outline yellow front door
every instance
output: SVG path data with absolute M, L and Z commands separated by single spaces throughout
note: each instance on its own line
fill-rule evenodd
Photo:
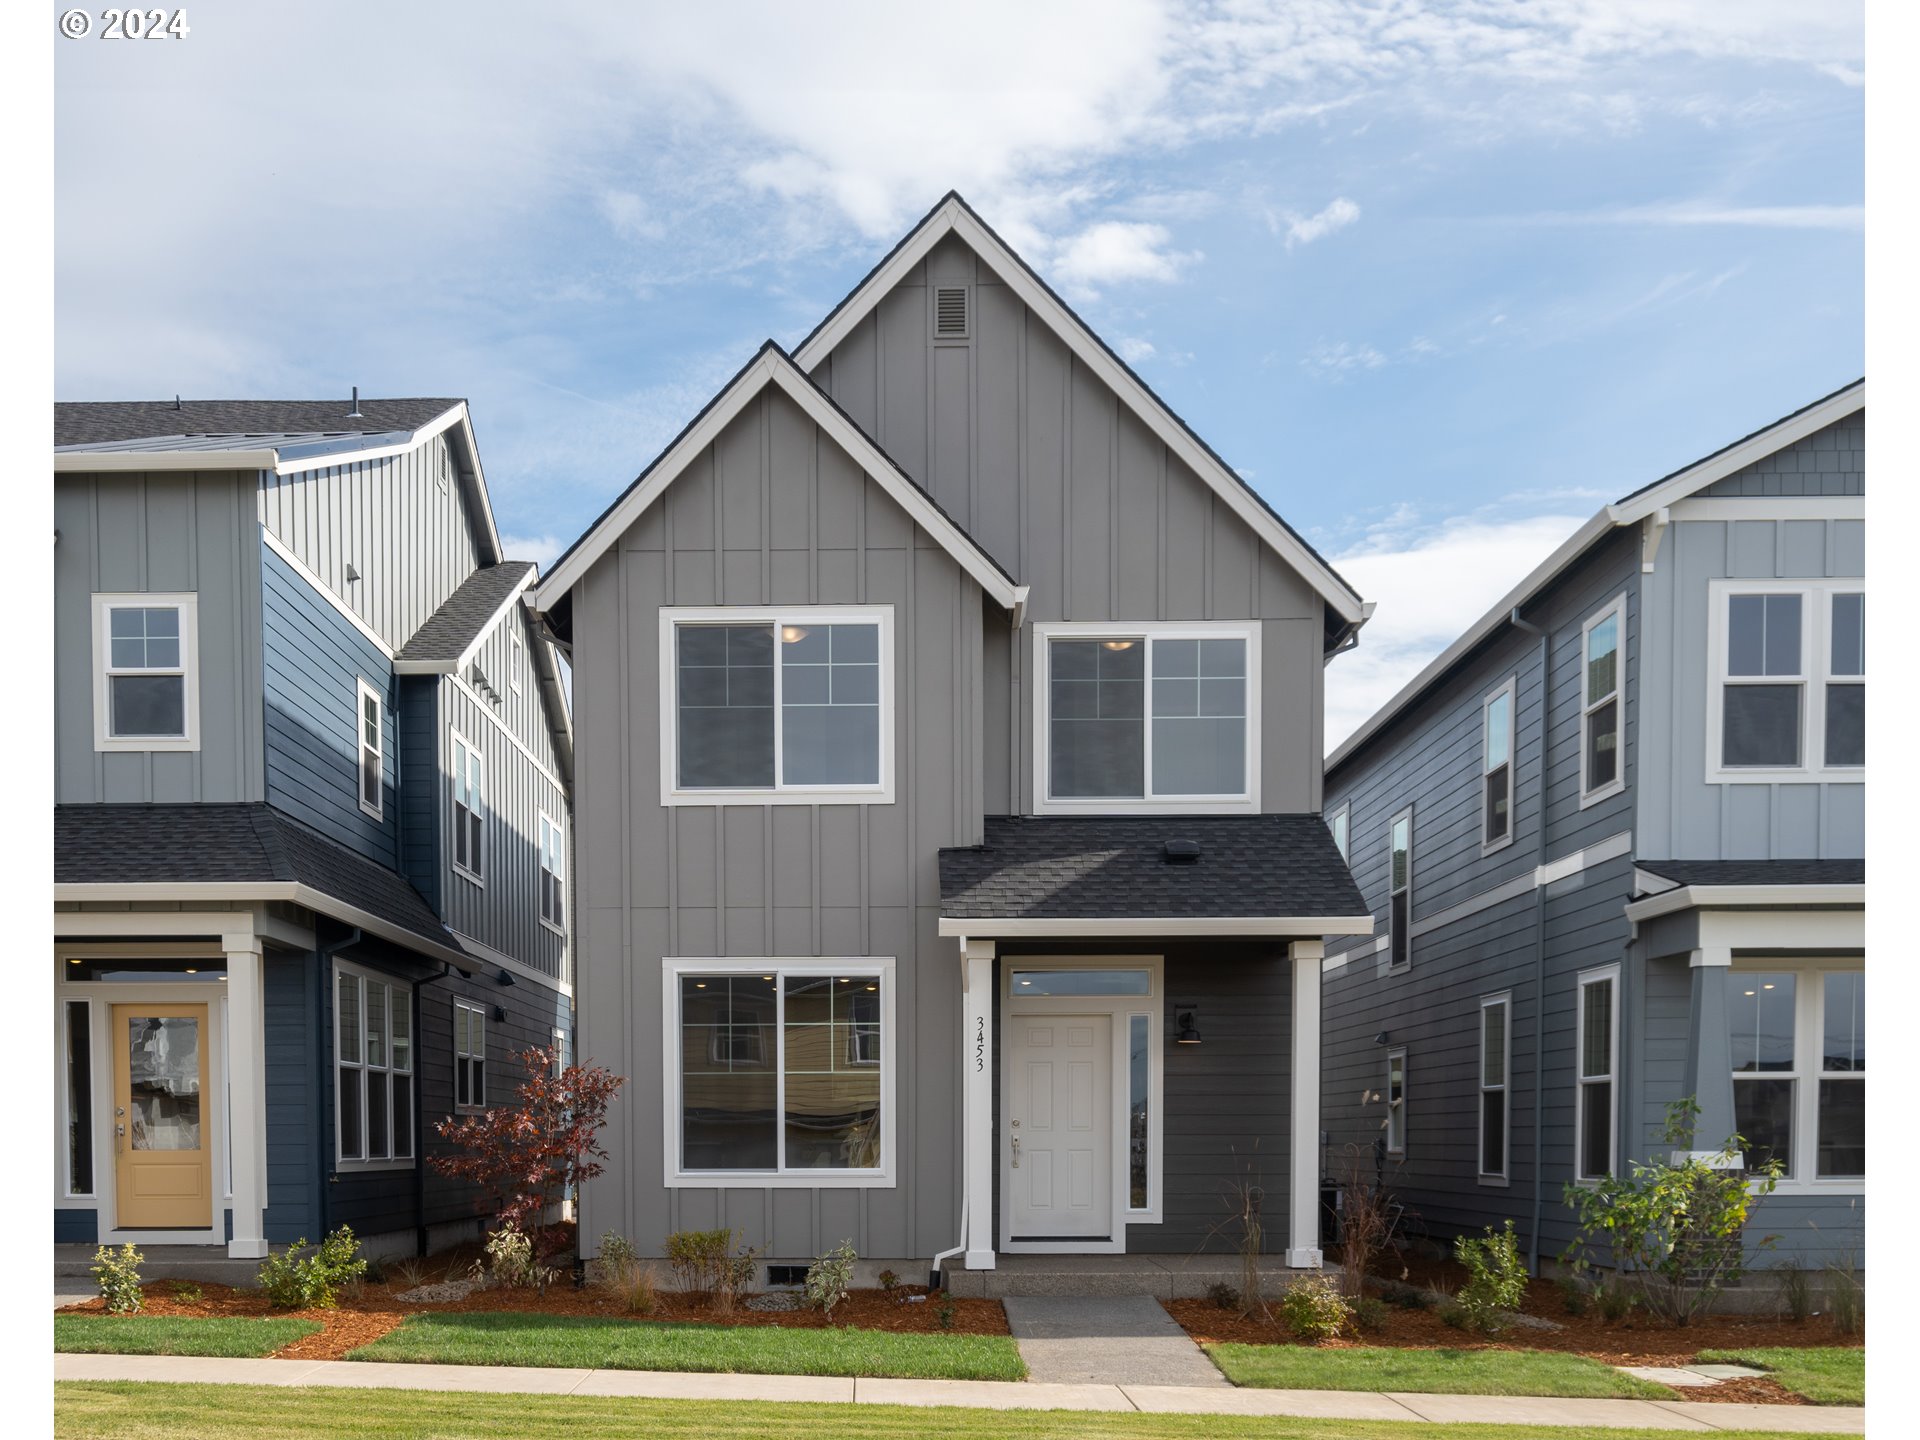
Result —
M 212 1222 L 212 1185 L 206 1109 L 208 1090 L 207 1004 L 132 1004 L 113 1006 L 111 1032 L 115 1071 L 113 1126 L 117 1205 L 116 1222 L 119 1229 L 210 1229 Z

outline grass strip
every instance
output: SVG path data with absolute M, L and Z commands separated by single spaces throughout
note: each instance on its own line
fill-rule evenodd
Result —
M 1699 1363 L 1749 1365 L 1767 1370 L 1776 1382 L 1818 1404 L 1864 1404 L 1865 1374 L 1864 1349 L 1848 1347 L 1757 1347 L 1700 1351 Z
M 1319 1348 L 1305 1346 L 1217 1343 L 1205 1347 L 1225 1375 L 1237 1385 L 1261 1388 L 1382 1391 L 1508 1396 L 1673 1399 L 1675 1391 L 1632 1377 L 1594 1360 L 1558 1352 L 1498 1350 L 1417 1349 L 1392 1347 Z
M 315 1321 L 290 1318 L 204 1318 L 86 1315 L 55 1315 L 54 1320 L 54 1348 L 56 1352 L 244 1358 L 266 1356 L 323 1328 Z

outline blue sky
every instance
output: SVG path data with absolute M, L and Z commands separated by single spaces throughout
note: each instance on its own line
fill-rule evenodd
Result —
M 185 41 L 56 45 L 57 391 L 61 399 L 447 393 L 470 397 L 501 525 L 519 554 L 547 559 L 580 531 L 767 335 L 791 344 L 950 186 L 958 188 L 1219 451 L 1381 607 L 1360 649 L 1329 671 L 1329 740 L 1337 740 L 1597 506 L 1863 373 L 1863 40 L 1858 6 L 1776 0 L 1465 0 L 1461 3 L 977 4 L 966 22 L 927 27 L 918 6 L 244 5 L 197 3 Z

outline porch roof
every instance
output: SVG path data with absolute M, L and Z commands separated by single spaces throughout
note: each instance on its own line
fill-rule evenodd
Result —
M 1749 860 L 1640 860 L 1635 861 L 1638 869 L 1683 886 L 1861 885 L 1864 881 L 1864 859 L 1813 860 L 1805 859 Z
M 989 817 L 981 846 L 943 849 L 939 855 L 942 934 L 985 937 L 999 935 L 1176 933 L 1311 936 L 1372 933 L 1373 920 L 1321 816 L 1292 814 L 1243 816 Z

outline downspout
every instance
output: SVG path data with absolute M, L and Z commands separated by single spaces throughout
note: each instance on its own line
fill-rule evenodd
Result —
M 1533 1107 L 1533 1174 L 1528 1270 L 1536 1279 L 1540 1274 L 1540 1240 L 1544 1203 L 1544 1118 L 1545 924 L 1546 890 L 1541 878 L 1546 861 L 1548 806 L 1548 707 L 1550 691 L 1550 636 L 1545 629 L 1523 619 L 1517 605 L 1510 610 L 1509 622 L 1516 628 L 1539 637 L 1539 666 L 1542 706 L 1538 796 L 1539 815 L 1536 832 L 1533 908 L 1534 991 L 1536 1008 L 1534 1044 Z M 1517 715 L 1515 729 L 1517 750 Z
M 932 1258 L 929 1281 L 929 1291 L 942 1289 L 944 1262 L 964 1251 L 967 1244 L 969 1213 L 969 1202 L 963 1182 L 962 1201 L 959 1219 L 960 1242 L 951 1248 L 939 1252 Z

